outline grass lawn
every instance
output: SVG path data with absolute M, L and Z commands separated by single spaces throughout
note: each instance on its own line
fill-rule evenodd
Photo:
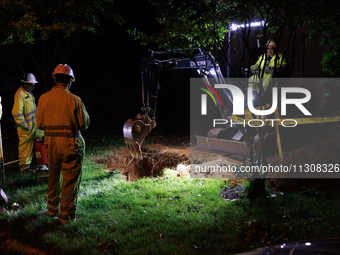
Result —
M 218 179 L 196 179 L 185 176 L 177 177 L 171 169 L 166 169 L 162 177 L 144 178 L 134 182 L 126 182 L 125 177 L 119 173 L 119 169 L 110 172 L 102 165 L 95 162 L 94 157 L 106 156 L 111 147 L 124 146 L 109 140 L 106 146 L 89 142 L 79 197 L 76 221 L 66 225 L 58 225 L 58 220 L 46 216 L 46 194 L 47 184 L 37 184 L 34 176 L 15 172 L 9 173 L 3 188 L 10 200 L 7 204 L 1 201 L 2 213 L 0 213 L 0 254 L 54 254 L 224 254 L 232 254 L 267 245 L 291 241 L 340 236 L 340 214 L 338 198 L 340 192 L 308 190 L 298 193 L 278 193 L 265 199 L 252 202 L 245 200 L 227 201 L 219 195 L 226 182 Z M 20 205 L 12 208 L 14 202 Z

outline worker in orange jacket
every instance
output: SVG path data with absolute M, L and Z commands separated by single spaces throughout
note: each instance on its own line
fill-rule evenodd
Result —
M 40 97 L 37 112 L 37 125 L 45 132 L 45 144 L 49 160 L 48 198 L 47 203 L 48 210 L 47 214 L 51 216 L 56 216 L 59 212 L 59 221 L 64 224 L 71 220 L 74 220 L 76 216 L 77 197 L 81 180 L 82 172 L 82 163 L 85 153 L 85 141 L 80 133 L 89 127 L 90 119 L 84 104 L 80 98 L 69 91 L 71 85 L 75 80 L 73 70 L 67 64 L 60 64 L 55 69 L 52 75 L 56 84 L 51 90 Z
M 22 85 L 17 91 L 14 97 L 14 103 L 13 107 L 12 112 L 13 117 L 17 126 L 17 131 L 19 139 L 19 143 L 18 147 L 19 153 L 19 163 L 20 171 L 30 173 L 36 173 L 35 169 L 32 169 L 30 165 L 32 161 L 34 153 L 34 146 L 35 140 L 44 136 L 44 132 L 38 129 L 36 125 L 36 106 L 35 99 L 32 93 L 35 86 L 38 82 L 35 77 L 32 73 L 24 73 L 22 79 Z

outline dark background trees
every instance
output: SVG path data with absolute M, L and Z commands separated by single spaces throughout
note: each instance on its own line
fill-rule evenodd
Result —
M 44 91 L 47 91 L 47 77 L 58 63 L 67 63 L 72 51 L 80 41 L 84 40 L 86 34 L 95 34 L 99 28 L 102 19 L 112 19 L 121 25 L 123 20 L 115 8 L 113 1 L 59 1 L 49 2 L 36 0 L 34 1 L 20 0 L 22 1 L 1 1 L 0 12 L 1 10 L 1 41 L 0 54 L 6 62 L 13 70 L 16 75 L 25 72 L 33 72 L 42 82 Z
M 57 64 L 67 62 L 74 69 L 77 81 L 72 88 L 73 92 L 80 95 L 98 122 L 107 120 L 96 113 L 109 112 L 116 116 L 108 120 L 120 119 L 118 128 L 124 119 L 132 117 L 140 109 L 141 95 L 139 72 L 140 61 L 148 48 L 156 49 L 161 48 L 165 49 L 201 47 L 210 52 L 219 60 L 225 75 L 229 65 L 231 76 L 242 76 L 242 69 L 253 63 L 249 60 L 253 50 L 247 45 L 258 35 L 262 47 L 271 36 L 280 37 L 281 32 L 292 34 L 289 49 L 290 51 L 295 43 L 301 41 L 300 37 L 294 39 L 294 34 L 302 27 L 310 25 L 312 34 L 305 39 L 323 38 L 323 43 L 327 44 L 330 49 L 322 63 L 326 71 L 333 76 L 337 76 L 338 64 L 338 22 L 335 3 L 329 0 L 318 3 L 309 0 L 301 1 L 292 0 L 274 1 L 252 1 L 210 0 L 188 1 L 143 1 L 134 2 L 106 0 L 100 1 L 60 1 L 48 3 L 38 0 L 22 0 L 18 1 L 1 1 L 1 19 L 0 23 L 1 37 L 0 53 L 2 70 L 1 77 L 16 76 L 23 72 L 34 72 L 39 82 L 35 92 L 36 97 L 54 85 L 50 75 Z M 230 40 L 227 39 L 233 23 L 246 25 L 254 20 L 258 21 L 265 20 L 265 26 L 258 29 L 239 28 L 238 36 L 232 31 Z M 228 50 L 234 51 L 230 46 L 232 42 L 244 46 L 244 60 L 228 58 Z M 6 79 L 1 82 L 1 94 L 5 95 L 4 88 L 12 84 L 12 95 L 18 86 L 18 78 L 16 82 Z M 284 52 L 288 43 L 280 41 Z M 335 95 L 337 87 L 332 89 L 328 95 Z M 295 61 L 303 56 L 295 56 Z M 313 65 L 321 65 L 321 60 Z M 129 37 L 126 30 L 134 37 Z M 288 51 L 287 58 L 292 56 Z

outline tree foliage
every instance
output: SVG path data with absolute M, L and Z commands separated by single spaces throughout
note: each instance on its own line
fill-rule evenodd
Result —
M 340 70 L 339 66 L 340 60 L 339 52 L 340 48 L 340 14 L 336 5 L 334 1 L 326 0 L 320 1 L 316 1 L 306 0 L 305 4 L 306 8 L 305 12 L 307 17 L 309 18 L 307 22 L 311 27 L 309 36 L 308 41 L 317 38 L 321 39 L 320 45 L 329 45 L 330 49 L 326 52 L 322 61 L 324 71 L 328 72 L 331 77 L 340 77 Z
M 11 66 L 17 74 L 25 72 L 35 72 L 44 79 L 56 64 L 67 62 L 71 52 L 84 35 L 88 33 L 95 33 L 99 27 L 102 19 L 110 18 L 121 24 L 123 21 L 117 11 L 113 0 L 89 1 L 91 0 L 73 0 L 69 1 L 61 0 L 54 1 L 32 0 L 18 0 L 14 1 L 6 0 L 0 0 L 0 13 L 1 17 L 0 26 L 0 54 Z
M 152 34 L 149 35 L 137 29 L 128 31 L 136 39 L 140 39 L 144 45 L 151 43 L 155 44 L 161 48 L 171 49 L 179 49 L 200 47 L 208 45 L 214 42 L 217 37 L 223 40 L 225 36 L 229 31 L 228 23 L 225 23 L 225 18 L 221 24 L 221 20 L 217 17 L 222 15 L 223 7 L 223 2 L 219 1 L 216 5 L 211 2 L 213 1 L 182 1 L 176 0 L 174 1 L 154 1 L 151 3 L 157 12 L 158 13 L 157 20 L 160 25 L 160 29 Z M 205 11 L 213 9 L 215 11 Z
M 338 3 L 330 0 L 314 1 L 310 0 L 306 0 L 303 2 L 305 7 L 304 10 L 305 14 L 308 18 L 306 23 L 311 27 L 308 40 L 320 39 L 320 45 L 326 45 L 330 48 L 324 53 L 321 63 L 323 67 L 323 71 L 325 71 L 330 78 L 340 77 L 340 14 L 338 10 Z M 338 80 L 330 79 L 322 84 L 324 91 L 324 96 L 328 101 L 329 107 L 334 110 L 333 114 L 339 115 L 340 111 L 340 106 L 338 102 L 340 95 L 340 84 Z
M 176 1 L 153 1 L 151 3 L 158 14 L 157 20 L 161 27 L 158 31 L 150 35 L 136 29 L 128 31 L 134 38 L 142 40 L 142 44 L 155 43 L 160 47 L 170 49 L 188 47 L 204 47 L 218 42 L 218 48 L 222 47 L 221 43 L 225 40 L 226 35 L 230 30 L 233 23 L 243 24 L 245 25 L 255 20 L 260 20 L 264 21 L 265 32 L 269 31 L 274 33 L 292 26 L 298 27 L 301 23 L 301 12 L 299 9 L 299 1 L 293 0 L 280 1 L 276 0 L 272 1 L 266 0 L 255 1 L 251 0 L 243 0 L 239 1 L 231 0 L 206 0 L 192 1 L 188 0 L 184 1 L 174 0 Z

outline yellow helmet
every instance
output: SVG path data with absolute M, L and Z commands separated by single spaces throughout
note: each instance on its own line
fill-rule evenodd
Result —
M 54 79 L 56 74 L 60 74 L 67 75 L 72 77 L 72 82 L 76 81 L 75 80 L 74 74 L 72 68 L 66 64 L 59 64 L 55 69 L 52 75 L 52 76 Z

